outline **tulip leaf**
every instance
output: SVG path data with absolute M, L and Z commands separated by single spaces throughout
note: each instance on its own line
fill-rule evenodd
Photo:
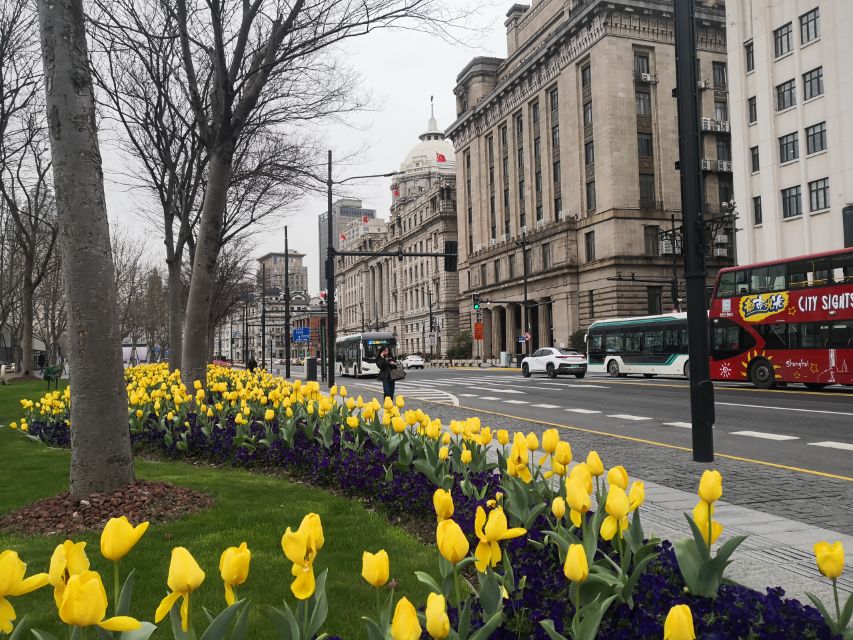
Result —
M 53 635 L 45 631 L 40 630 L 36 629 L 32 629 L 32 634 L 39 640 L 57 640 Z
M 413 460 L 413 467 L 423 475 L 433 484 L 437 486 L 440 484 L 437 478 L 434 466 L 426 460 L 420 459 Z
M 470 628 L 471 608 L 471 600 L 466 598 L 459 608 L 459 617 L 458 628 L 457 628 L 460 639 L 467 640 Z
M 842 630 L 846 629 L 850 621 L 853 616 L 853 593 L 848 598 L 844 607 L 840 615 L 839 622 L 839 626 Z
M 232 631 L 229 637 L 229 640 L 245 640 L 248 632 L 248 627 L 249 615 L 251 607 L 248 604 L 242 608 Z
M 119 636 L 120 640 L 148 640 L 153 633 L 157 630 L 157 626 L 149 622 L 141 622 L 141 627 L 138 629 L 130 631 L 125 631 Z
M 128 575 L 120 592 L 116 613 L 117 616 L 127 616 L 129 615 L 135 579 L 135 568 Z
M 362 620 L 364 620 L 367 631 L 368 640 L 386 640 L 386 635 L 374 621 L 366 617 L 362 617 Z
M 838 631 L 834 620 L 829 613 L 822 601 L 814 595 L 808 592 L 805 592 L 806 595 L 820 612 L 822 617 L 833 633 Z
M 686 584 L 692 593 L 698 595 L 699 585 L 699 572 L 702 561 L 696 548 L 695 541 L 687 537 L 674 541 L 673 545 L 680 572 Z
M 277 633 L 279 640 L 300 640 L 300 631 L 298 622 L 286 602 L 284 604 L 285 609 L 283 610 L 265 604 L 260 606 L 259 610 L 272 624 Z
M 544 620 L 539 623 L 541 627 L 545 630 L 551 640 L 569 640 L 564 636 L 555 630 L 553 621 L 549 620 Z
M 317 579 L 314 594 L 309 602 L 311 603 L 311 609 L 306 634 L 307 639 L 313 638 L 322 627 L 326 620 L 328 613 L 328 600 L 325 591 L 325 585 L 328 569 L 325 569 Z
M 697 523 L 695 521 L 690 515 L 685 513 L 686 518 L 692 531 L 697 550 L 703 560 L 710 560 L 710 550 Z
M 480 604 L 483 610 L 483 622 L 485 622 L 494 615 L 500 613 L 502 609 L 502 597 L 500 585 L 493 572 L 489 569 L 486 574 L 478 572 L 477 576 L 480 587 L 479 596 Z
M 196 636 L 191 626 L 190 628 L 190 632 L 183 632 L 180 610 L 181 604 L 178 600 L 170 611 L 170 619 L 174 640 L 195 640 Z
M 585 607 L 579 613 L 581 619 L 578 631 L 575 640 L 595 640 L 602 619 L 612 603 L 618 596 L 613 595 L 598 604 L 598 599 Z
M 487 640 L 496 629 L 500 626 L 503 621 L 503 615 L 502 611 L 498 611 L 479 629 L 468 640 Z
M 239 611 L 245 604 L 246 600 L 241 600 L 228 607 L 218 614 L 209 624 L 199 640 L 219 640 L 225 638 L 232 621 Z
M 25 614 L 20 620 L 14 628 L 14 629 L 8 640 L 20 640 L 25 632 L 25 624 L 27 617 Z
M 419 581 L 430 589 L 434 593 L 439 594 L 443 593 L 441 588 L 431 575 L 425 572 L 421 571 L 415 571 L 415 575 Z

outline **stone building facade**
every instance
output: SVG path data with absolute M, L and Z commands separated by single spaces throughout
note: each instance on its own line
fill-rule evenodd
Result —
M 444 271 L 443 259 L 436 257 L 407 257 L 403 259 L 378 257 L 338 257 L 336 265 L 338 300 L 338 335 L 369 330 L 389 331 L 396 335 L 399 353 L 420 353 L 442 358 L 459 332 L 458 299 L 458 275 Z M 393 196 L 390 220 L 382 227 L 353 224 L 342 243 L 342 250 L 395 252 L 400 251 L 443 252 L 446 242 L 457 239 L 455 194 L 456 172 L 453 149 L 432 117 L 425 133 L 420 136 L 420 142 L 409 152 L 391 186 Z M 434 339 L 430 340 L 430 320 Z
M 285 267 L 285 253 L 269 253 L 258 259 L 259 267 L 258 273 L 260 278 L 260 268 L 264 266 L 266 277 L 266 286 L 284 291 Z M 303 264 L 304 254 L 294 250 L 289 250 L 289 260 L 288 271 L 289 287 L 292 292 L 303 292 L 308 291 L 308 268 Z
M 342 230 L 354 221 L 370 220 L 376 218 L 376 210 L 363 207 L 362 200 L 354 198 L 342 198 L 332 202 L 333 222 L 332 239 L 334 249 L 340 249 L 342 240 Z M 326 290 L 326 275 L 325 262 L 328 250 L 328 211 L 323 211 L 318 217 L 318 235 L 320 262 L 319 267 L 319 290 Z
M 476 354 L 486 358 L 523 351 L 523 247 L 527 257 L 530 348 L 570 345 L 570 336 L 598 318 L 641 315 L 671 311 L 672 252 L 680 251 L 680 175 L 674 168 L 678 158 L 677 104 L 671 95 L 676 83 L 672 0 L 535 0 L 531 6 L 514 4 L 507 14 L 507 58 L 476 58 L 456 77 L 457 120 L 446 130 L 456 149 L 460 278 L 460 312 L 466 329 L 474 320 L 471 293 L 481 294 L 484 338 Z M 730 263 L 734 243 L 725 230 L 732 199 L 732 166 L 727 101 L 725 16 L 721 1 L 697 0 L 697 34 L 701 70 L 706 216 L 710 277 L 718 266 Z M 675 218 L 676 234 L 665 235 Z M 684 271 L 678 258 L 679 280 Z

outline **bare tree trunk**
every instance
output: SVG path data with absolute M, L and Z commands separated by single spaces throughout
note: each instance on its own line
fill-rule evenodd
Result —
M 28 260 L 25 264 L 25 270 L 22 280 L 22 318 L 21 337 L 22 367 L 21 371 L 24 376 L 31 375 L 33 367 L 33 335 L 34 313 L 34 284 L 32 276 L 33 264 Z
M 169 326 L 169 369 L 173 371 L 182 367 L 183 325 L 184 316 L 183 309 L 183 302 L 181 274 L 182 262 L 176 258 L 168 263 L 168 310 L 169 316 L 168 320 Z
M 64 286 L 68 309 L 69 360 L 72 379 L 71 394 L 71 445 L 70 490 L 74 497 L 113 490 L 134 481 L 134 476 L 117 310 L 117 297 L 103 184 L 102 166 L 96 128 L 94 98 L 89 66 L 82 0 L 38 0 L 38 7 L 54 178 L 60 232 L 59 236 L 64 272 Z
M 208 329 L 221 231 L 223 222 L 227 192 L 233 157 L 233 149 L 220 147 L 211 150 L 207 188 L 203 205 L 198 239 L 193 258 L 193 271 L 187 303 L 182 354 L 182 378 L 187 387 L 191 387 L 196 379 L 206 384 Z

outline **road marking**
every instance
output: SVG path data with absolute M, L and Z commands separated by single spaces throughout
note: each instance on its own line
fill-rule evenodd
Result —
M 592 384 L 572 383 L 567 385 L 565 385 L 574 388 L 599 389 L 606 389 L 611 388 L 606 385 Z
M 625 414 L 613 414 L 606 417 L 628 420 L 637 421 L 644 421 L 649 420 L 652 418 L 631 415 Z
M 670 426 L 682 428 L 688 428 L 688 429 L 692 428 L 692 424 L 691 423 L 683 422 L 666 422 L 668 423 L 663 423 L 664 426 Z
M 853 444 L 847 443 L 843 443 L 828 441 L 824 441 L 824 442 L 806 443 L 810 446 L 815 446 L 831 448 L 853 451 Z
M 487 397 L 483 397 L 479 398 L 482 400 L 489 401 L 499 400 L 499 398 L 498 397 L 490 396 L 485 396 Z
M 732 432 L 731 435 L 737 435 L 758 438 L 777 441 L 795 440 L 799 439 L 798 437 L 775 434 L 771 433 L 751 431 L 746 431 Z
M 475 394 L 470 394 L 464 393 L 466 394 L 459 394 L 460 396 L 465 397 L 479 397 Z
M 745 404 L 738 403 L 716 402 L 716 405 L 732 406 L 739 407 L 758 408 L 776 410 L 801 412 L 836 415 L 844 415 L 853 416 L 853 413 L 849 412 L 844 412 L 824 410 L 808 409 L 785 407 L 763 405 Z
M 529 404 L 525 401 L 517 400 L 506 400 L 502 402 L 504 402 L 510 404 L 517 404 L 515 405 L 522 404 Z
M 510 389 L 500 388 L 490 388 L 477 385 L 464 385 L 470 388 L 475 388 L 479 390 L 484 391 L 496 393 L 511 394 L 525 394 L 525 392 Z
M 533 407 L 552 409 L 559 408 L 559 406 L 558 405 L 546 404 L 534 404 Z
M 619 434 L 590 429 L 521 416 L 502 413 L 497 411 L 464 406 L 460 406 L 460 409 L 481 412 L 530 423 L 551 426 L 567 431 L 572 431 L 609 437 L 622 440 L 682 451 L 688 453 L 692 453 L 692 448 Z M 853 482 L 853 477 L 797 467 L 782 464 L 723 453 L 715 453 L 718 457 L 775 468 L 818 476 Z
M 833 387 L 834 394 L 828 396 L 826 391 L 819 392 L 803 390 L 775 389 L 759 389 L 755 388 L 745 381 L 742 386 L 728 386 L 728 384 L 720 385 L 718 380 L 714 385 L 715 390 L 726 391 L 753 392 L 783 394 L 791 394 L 827 397 L 839 396 L 843 397 L 853 395 L 840 389 Z M 611 380 L 608 382 L 620 385 L 648 386 L 651 384 L 657 387 L 662 387 L 683 389 L 689 388 L 689 384 L 686 380 L 683 384 L 677 384 L 658 382 L 651 383 L 643 381 Z
M 601 411 L 578 408 L 572 408 L 570 409 L 566 409 L 567 412 L 571 412 L 583 414 L 596 414 L 601 413 Z

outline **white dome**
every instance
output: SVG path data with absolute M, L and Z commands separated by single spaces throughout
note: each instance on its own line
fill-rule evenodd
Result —
M 443 131 L 438 128 L 436 119 L 432 117 L 429 122 L 427 131 L 419 137 L 421 141 L 408 153 L 401 165 L 401 171 L 404 173 L 435 169 L 436 170 L 443 170 L 451 173 L 455 173 L 455 156 L 453 144 L 445 139 Z

